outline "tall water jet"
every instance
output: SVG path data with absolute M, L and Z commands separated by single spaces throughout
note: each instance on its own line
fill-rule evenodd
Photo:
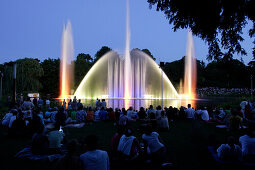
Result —
M 60 94 L 59 98 L 64 99 L 66 99 L 70 94 L 71 96 L 71 83 L 73 82 L 73 78 L 74 74 L 73 75 L 74 67 L 73 61 L 74 55 L 74 49 L 73 42 L 71 24 L 69 20 L 67 23 L 67 25 L 64 25 L 62 35 L 61 46 L 61 50 L 60 69 Z
M 130 36 L 129 19 L 129 0 L 127 0 L 126 3 L 126 39 L 125 56 L 124 70 L 125 78 L 125 91 L 124 96 L 126 99 L 130 99 L 132 95 L 132 83 L 133 79 L 132 78 L 132 74 L 130 74 L 131 67 L 130 52 Z
M 187 42 L 186 48 L 185 65 L 184 85 L 184 94 L 185 98 L 191 99 L 195 99 L 196 97 L 196 92 L 197 74 L 197 68 L 196 64 L 195 51 L 193 38 L 192 33 L 191 31 L 188 31 Z

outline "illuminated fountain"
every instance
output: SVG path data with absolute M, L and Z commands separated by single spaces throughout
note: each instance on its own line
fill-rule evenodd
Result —
M 184 81 L 184 85 L 183 90 L 181 95 L 183 99 L 186 99 L 186 104 L 192 104 L 192 106 L 195 106 L 196 102 L 194 99 L 196 99 L 196 92 L 197 74 L 197 68 L 195 55 L 195 51 L 193 38 L 192 33 L 191 31 L 188 31 L 187 42 L 186 49 L 185 64 Z M 182 87 L 181 85 L 180 83 L 180 87 Z
M 72 34 L 71 25 L 70 21 L 69 20 L 66 26 L 64 26 L 62 35 L 61 48 L 60 70 L 60 94 L 59 98 L 61 99 L 65 99 L 70 97 L 69 96 L 71 95 L 71 83 L 73 82 L 73 78 L 74 74 L 73 75 L 74 68 L 73 63 L 74 51 Z
M 80 99 L 94 99 L 98 98 L 115 99 L 162 99 L 162 91 L 163 90 L 164 94 L 164 99 L 178 99 L 181 97 L 179 95 L 164 72 L 162 73 L 157 63 L 149 56 L 143 52 L 139 50 L 135 49 L 130 52 L 130 41 L 129 18 L 129 5 L 127 0 L 126 31 L 126 41 L 125 56 L 120 56 L 117 52 L 113 51 L 109 52 L 100 58 L 93 66 L 82 81 L 76 91 L 74 95 L 75 96 Z M 162 87 L 162 81 L 163 85 L 164 89 Z

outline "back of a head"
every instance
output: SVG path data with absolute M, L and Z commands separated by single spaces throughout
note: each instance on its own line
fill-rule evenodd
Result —
M 191 104 L 188 104 L 188 108 L 191 108 Z
M 133 130 L 131 128 L 127 128 L 125 131 L 125 136 L 128 137 L 132 135 L 133 134 Z
M 149 109 L 153 109 L 153 105 L 150 105 Z
M 233 136 L 229 136 L 227 139 L 227 141 L 228 145 L 232 147 L 233 145 L 234 147 L 235 139 Z
M 96 135 L 88 135 L 88 137 L 87 135 L 85 139 L 85 143 L 87 147 L 87 149 L 90 151 L 98 149 L 97 148 L 97 146 L 98 140 Z
M 79 142 L 75 139 L 72 140 L 67 143 L 67 148 L 68 154 L 74 154 L 75 153 L 77 148 L 78 143 Z
M 64 113 L 64 107 L 60 107 L 59 110 L 60 113 Z
M 159 105 L 157 108 L 157 110 L 161 110 L 161 106 Z
M 147 124 L 145 128 L 145 134 L 147 135 L 151 135 L 152 131 L 152 126 L 148 124 Z

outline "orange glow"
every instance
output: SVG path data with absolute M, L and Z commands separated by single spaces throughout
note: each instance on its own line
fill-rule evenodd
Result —
M 185 65 L 184 84 L 182 98 L 187 100 L 187 102 L 191 102 L 192 99 L 197 99 L 196 98 L 196 92 L 197 74 L 197 68 L 195 54 L 194 44 L 193 40 L 192 33 L 190 30 L 188 33 L 187 45 L 186 49 L 185 64 Z M 192 103 L 195 104 L 195 101 L 193 100 Z
M 62 44 L 60 66 L 60 95 L 59 97 L 61 102 L 64 99 L 68 99 L 71 94 L 71 84 L 73 81 L 73 69 L 74 71 L 73 62 L 73 55 L 74 57 L 73 48 L 73 41 L 71 28 L 71 24 L 68 20 L 67 26 L 63 28 L 62 39 Z

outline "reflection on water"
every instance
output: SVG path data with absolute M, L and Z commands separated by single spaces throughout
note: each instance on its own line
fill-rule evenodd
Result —
M 155 109 L 157 105 L 162 105 L 163 102 L 163 107 L 167 107 L 172 106 L 178 108 L 181 106 L 183 106 L 187 107 L 188 104 L 190 104 L 195 108 L 198 106 L 214 107 L 225 103 L 233 103 L 241 101 L 241 97 L 209 97 L 205 98 L 196 100 L 188 100 L 184 99 L 180 100 L 174 99 L 164 99 L 163 101 L 160 99 L 106 99 L 107 107 L 116 108 L 129 108 L 131 105 L 135 110 L 139 110 L 140 107 L 148 108 L 151 105 L 153 105 Z M 82 102 L 83 103 L 85 107 L 90 106 L 95 107 L 95 101 L 97 100 L 91 99 L 83 99 Z

